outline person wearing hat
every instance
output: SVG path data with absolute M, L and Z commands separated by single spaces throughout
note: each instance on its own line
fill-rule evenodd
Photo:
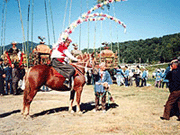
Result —
M 139 87 L 140 79 L 141 71 L 139 65 L 136 66 L 136 71 L 134 75 L 136 84 L 136 87 Z
M 4 94 L 4 81 L 5 75 L 3 67 L 2 63 L 3 65 L 3 60 L 4 59 L 0 58 L 0 95 L 3 96 Z
M 155 86 L 155 87 L 159 87 L 160 89 L 161 85 L 161 81 L 162 77 L 161 79 L 162 74 L 160 68 L 158 69 L 157 70 L 155 77 L 156 75 Z
M 71 77 L 75 74 L 75 70 L 73 66 L 69 64 L 68 63 L 68 58 L 70 58 L 72 60 L 77 62 L 79 60 L 73 56 L 68 50 L 68 48 L 70 44 L 73 41 L 68 37 L 65 39 L 59 44 L 57 44 L 57 43 L 53 45 L 53 50 L 51 56 L 52 61 L 52 65 L 58 72 L 59 73 L 65 77 L 66 78 L 63 84 L 64 85 L 68 88 L 72 87 L 70 85 L 70 83 Z
M 82 54 L 81 50 L 78 50 L 78 45 L 74 43 L 72 45 L 74 46 L 74 50 L 71 51 L 71 54 L 75 57 Z
M 169 80 L 169 88 L 170 94 L 166 103 L 164 110 L 163 117 L 159 117 L 163 120 L 169 120 L 170 118 L 171 109 L 173 108 L 175 103 L 179 104 L 178 105 L 178 109 L 180 113 L 180 70 L 178 66 L 178 61 L 177 59 L 172 61 L 171 62 L 171 66 L 170 66 L 171 68 L 169 72 L 167 73 L 166 78 L 167 79 Z M 178 116 L 178 120 L 180 120 L 180 116 Z
M 15 42 L 10 43 L 12 44 L 12 46 L 9 50 L 8 52 L 11 54 L 17 54 L 19 52 L 19 48 L 18 50 L 16 46 L 17 43 Z
M 104 69 L 106 69 L 105 64 L 104 62 L 103 62 L 99 64 L 99 69 L 97 79 L 95 81 L 94 92 L 95 90 L 95 108 L 94 112 L 96 112 L 98 110 L 99 106 L 99 99 L 101 96 L 102 108 L 103 111 L 105 114 L 106 110 L 106 93 L 109 88 L 111 84 L 113 84 L 111 77 L 108 71 L 106 70 Z M 113 101 L 113 99 L 111 96 L 110 100 Z
M 20 51 L 16 46 L 17 43 L 15 42 L 10 43 L 12 44 L 12 47 L 7 51 L 10 58 L 12 62 L 16 62 L 19 61 L 18 55 L 20 52 Z

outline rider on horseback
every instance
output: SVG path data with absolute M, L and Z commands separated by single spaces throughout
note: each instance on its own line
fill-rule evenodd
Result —
M 73 61 L 78 61 L 78 59 L 73 56 L 68 50 L 68 47 L 72 41 L 68 36 L 64 41 L 59 44 L 55 44 L 53 47 L 53 50 L 51 56 L 52 62 L 52 66 L 62 75 L 66 78 L 63 84 L 64 85 L 68 88 L 70 88 L 70 81 L 71 77 L 75 74 L 75 70 L 73 66 L 69 64 L 68 63 L 68 58 L 69 58 Z

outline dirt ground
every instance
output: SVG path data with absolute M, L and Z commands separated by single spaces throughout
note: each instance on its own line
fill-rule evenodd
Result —
M 0 135 L 12 135 L 16 134 L 21 135 L 51 135 L 49 134 L 58 135 L 98 135 L 96 134 L 111 135 L 122 134 L 135 135 L 174 134 L 172 135 L 179 134 L 180 130 L 180 122 L 178 121 L 176 116 L 172 117 L 169 121 L 164 121 L 159 118 L 162 116 L 165 103 L 169 94 L 168 89 L 162 89 L 154 88 L 153 86 L 149 87 L 137 88 L 133 86 L 131 87 L 118 86 L 114 84 L 111 87 L 111 93 L 115 99 L 115 103 L 111 103 L 106 113 L 102 113 L 102 111 L 94 112 L 94 93 L 93 86 L 85 86 L 82 94 L 81 103 L 81 109 L 84 114 L 80 114 L 74 113 L 72 114 L 68 112 L 69 99 L 70 92 L 59 92 L 55 91 L 45 92 L 38 92 L 33 101 L 31 105 L 30 113 L 31 117 L 24 119 L 20 112 L 22 108 L 23 95 L 15 96 L 11 95 L 0 97 Z M 75 110 L 76 102 L 73 109 Z

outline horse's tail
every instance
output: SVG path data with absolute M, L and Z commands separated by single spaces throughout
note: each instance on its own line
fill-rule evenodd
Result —
M 31 88 L 30 89 L 29 80 L 28 79 L 31 68 L 27 71 L 27 73 L 25 77 L 25 89 L 27 92 L 28 93 L 29 93 Z
M 27 97 L 29 93 L 31 90 L 30 83 L 29 85 L 29 80 L 28 79 L 31 68 L 27 71 L 27 72 L 25 76 L 25 83 L 24 96 L 24 104 L 28 104 L 26 103 L 27 101 Z

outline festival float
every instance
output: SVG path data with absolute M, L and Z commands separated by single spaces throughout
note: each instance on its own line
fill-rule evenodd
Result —
M 102 45 L 105 45 L 104 50 L 102 50 L 98 55 L 97 53 L 96 60 L 97 64 L 99 64 L 101 62 L 105 62 L 106 68 L 107 69 L 112 69 L 116 67 L 117 67 L 118 63 L 118 57 L 116 53 L 112 53 L 114 52 L 111 50 L 109 50 L 108 43 L 102 43 Z
M 41 40 L 39 45 L 38 45 L 33 49 L 31 54 L 30 55 L 29 59 L 31 67 L 33 65 L 45 64 L 49 65 L 50 63 L 50 58 L 51 50 L 49 46 L 44 44 L 46 43 L 43 41 L 45 38 L 41 38 L 40 35 L 38 38 Z
M 102 50 L 99 54 L 97 53 L 95 58 L 97 66 L 98 65 L 100 64 L 98 63 L 105 62 L 106 71 L 107 70 L 108 70 L 113 80 L 114 83 L 116 80 L 115 76 L 114 78 L 115 73 L 114 72 L 114 67 L 115 69 L 118 65 L 118 58 L 117 53 L 115 53 L 111 50 L 109 50 L 108 43 L 104 42 L 106 43 L 102 43 L 103 46 L 104 44 L 104 50 Z
M 71 53 L 74 57 L 78 57 L 77 56 L 82 54 L 82 51 L 80 50 L 78 50 L 78 45 L 74 43 L 72 45 L 74 46 L 74 50 L 71 51 Z
M 4 64 L 7 65 L 5 64 L 9 64 L 11 65 L 12 63 L 19 64 L 20 67 L 23 63 L 25 65 L 27 61 L 27 57 L 24 53 L 20 51 L 21 50 L 17 48 L 16 45 L 17 43 L 15 42 L 10 43 L 12 44 L 12 46 L 7 52 L 7 50 L 3 52 L 2 58 L 4 59 Z

